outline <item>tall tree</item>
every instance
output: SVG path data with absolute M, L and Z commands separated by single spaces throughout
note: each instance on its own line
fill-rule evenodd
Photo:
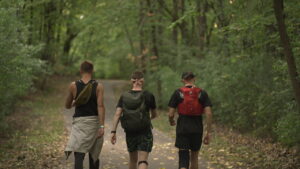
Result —
M 284 19 L 284 5 L 283 0 L 273 0 L 274 10 L 276 18 L 281 41 L 283 47 L 283 51 L 287 62 L 288 68 L 289 73 L 292 85 L 295 95 L 296 100 L 298 104 L 299 110 L 300 112 L 300 79 L 299 74 L 297 71 L 295 60 L 290 42 L 287 32 Z
M 44 53 L 43 51 L 42 58 L 44 60 L 46 60 L 53 64 L 54 64 L 55 60 L 54 61 L 55 49 L 55 29 L 57 18 L 56 14 L 57 10 L 56 3 L 55 1 L 50 1 L 44 4 L 44 11 L 45 9 L 44 16 L 44 28 L 45 44 Z
M 208 9 L 208 4 L 206 0 L 200 1 L 201 0 L 196 0 L 196 10 L 198 14 L 198 19 L 197 17 L 199 29 L 199 50 L 200 48 L 199 54 L 199 56 L 201 59 L 204 55 L 205 43 L 207 27 L 207 22 L 206 13 Z
M 188 34 L 189 36 L 188 31 L 189 33 L 188 28 L 188 23 L 184 18 L 179 25 L 179 28 L 181 32 L 181 37 L 183 41 L 184 44 L 189 44 L 189 40 L 190 41 Z M 185 0 L 179 0 L 178 8 L 180 12 L 181 17 L 183 17 L 185 14 L 185 10 L 186 6 L 185 4 Z
M 161 106 L 162 88 L 161 79 L 159 73 L 157 73 L 159 68 L 159 50 L 158 46 L 159 42 L 158 38 L 159 38 L 158 34 L 161 35 L 161 28 L 157 28 L 159 27 L 157 25 L 160 17 L 160 13 L 158 11 L 157 7 L 158 5 L 150 0 L 147 0 L 148 14 L 149 19 L 150 17 L 151 32 L 150 30 L 151 42 L 151 51 L 152 55 L 150 59 L 151 59 L 153 69 L 153 73 L 156 72 L 158 77 L 156 78 L 156 82 L 158 98 L 159 107 L 161 107 Z
M 173 0 L 173 5 L 172 18 L 172 22 L 176 22 L 178 19 L 178 9 L 179 11 L 178 6 L 178 0 Z M 174 27 L 173 26 L 172 34 L 173 40 L 176 45 L 178 42 L 178 29 L 177 29 L 178 27 L 176 23 Z
M 146 13 L 145 11 L 146 5 L 144 0 L 139 0 L 139 22 L 138 20 L 139 28 L 139 38 L 140 50 L 140 54 L 138 59 L 139 65 L 138 63 L 138 68 L 142 70 L 144 73 L 146 70 L 146 65 L 145 61 L 147 52 L 147 49 L 145 43 L 146 38 L 145 33 L 145 21 Z

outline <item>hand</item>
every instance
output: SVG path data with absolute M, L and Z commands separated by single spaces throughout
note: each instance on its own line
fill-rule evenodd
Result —
M 99 138 L 103 137 L 104 133 L 104 128 L 99 128 L 98 133 L 97 139 L 98 138 Z
M 176 124 L 175 120 L 173 119 L 171 120 L 169 120 L 169 122 L 171 126 L 175 126 Z
M 116 142 L 116 133 L 112 133 L 111 136 L 111 143 L 114 145 Z
M 207 145 L 210 143 L 210 135 L 211 134 L 207 133 L 204 138 L 203 141 L 204 144 Z

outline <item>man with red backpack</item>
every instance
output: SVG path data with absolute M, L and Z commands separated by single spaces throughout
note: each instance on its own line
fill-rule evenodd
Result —
M 176 110 L 176 108 L 179 115 L 177 121 L 176 132 L 176 141 L 175 145 L 179 150 L 179 169 L 189 169 L 189 165 L 191 164 L 191 169 L 198 169 L 198 156 L 200 148 L 201 148 L 203 132 L 202 114 L 206 114 L 206 132 L 203 140 L 204 144 L 209 144 L 210 138 L 211 124 L 212 118 L 211 103 L 207 93 L 202 89 L 195 86 L 195 77 L 194 73 L 190 72 L 184 72 L 182 75 L 182 81 L 184 84 L 184 86 L 176 90 L 171 97 L 169 104 L 169 121 L 172 126 L 176 125 L 176 123 L 174 119 Z

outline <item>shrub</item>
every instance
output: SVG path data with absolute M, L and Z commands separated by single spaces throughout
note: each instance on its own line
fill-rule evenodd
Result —
M 26 25 L 21 22 L 17 16 L 16 8 L 10 7 L 0 8 L 0 55 L 0 95 L 1 93 L 0 102 L 0 120 L 5 115 L 12 111 L 12 108 L 15 103 L 16 99 L 20 96 L 24 95 L 32 85 L 33 80 L 39 76 L 43 77 L 43 71 L 45 64 L 44 62 L 34 57 L 35 54 L 40 50 L 41 46 L 32 46 L 26 45 L 27 36 Z M 0 6 L 7 6 L 6 1 L 0 1 Z

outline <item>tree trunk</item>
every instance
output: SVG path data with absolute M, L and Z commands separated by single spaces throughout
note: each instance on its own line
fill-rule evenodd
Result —
M 56 10 L 56 7 L 54 2 L 51 1 L 45 4 L 45 11 L 44 15 L 45 19 L 44 25 L 45 23 L 44 29 L 45 29 L 44 33 L 45 37 L 45 46 L 44 51 L 42 55 L 42 59 L 45 60 L 49 61 L 52 64 L 54 64 L 54 49 L 55 41 L 55 24 L 56 18 L 55 14 Z
M 134 57 L 136 54 L 132 38 L 131 37 L 130 33 L 126 24 L 125 22 L 123 25 L 126 37 L 127 37 L 131 51 L 131 53 Z
M 217 25 L 219 28 L 223 28 L 229 25 L 229 20 L 227 15 L 225 14 L 224 9 L 224 0 L 217 0 L 214 4 L 210 4 L 211 10 L 212 8 L 216 16 L 217 20 Z M 218 53 L 222 52 L 223 50 L 223 54 L 224 52 L 226 56 L 230 56 L 230 48 L 228 46 L 230 45 L 229 42 L 228 38 L 229 36 L 227 31 L 226 30 L 223 34 L 223 37 L 222 42 L 220 42 L 219 48 L 217 52 Z
M 31 45 L 33 44 L 33 25 L 34 27 L 33 23 L 34 25 L 33 20 L 33 0 L 30 0 L 30 9 L 29 7 L 30 14 L 29 23 L 29 27 L 28 31 L 29 33 L 28 40 L 28 44 Z
M 173 0 L 173 7 L 172 18 L 172 22 L 174 22 L 178 20 L 178 0 Z M 178 42 L 178 33 L 177 26 L 176 24 L 173 28 L 172 33 L 172 37 L 175 44 L 179 43 Z
M 206 14 L 208 8 L 208 4 L 206 0 L 201 3 L 200 0 L 197 0 L 196 7 L 198 14 L 199 33 L 199 46 L 200 50 L 199 53 L 199 57 L 202 58 L 204 57 L 205 42 L 207 25 Z
M 279 32 L 281 41 L 283 47 L 283 51 L 287 62 L 288 68 L 289 73 L 291 81 L 295 96 L 298 105 L 299 111 L 300 109 L 300 79 L 298 74 L 292 49 L 289 38 L 287 33 L 285 24 L 284 20 L 283 11 L 283 0 L 273 0 L 274 10 L 277 22 Z
M 160 12 L 156 5 L 158 5 L 154 2 L 155 3 L 150 3 L 152 2 L 151 0 L 147 0 L 148 14 L 149 19 L 150 17 L 151 30 L 150 35 L 151 33 L 151 51 L 152 55 L 150 59 L 151 61 L 151 70 L 154 74 L 156 71 L 156 81 L 158 101 L 158 107 L 162 107 L 161 103 L 162 93 L 162 86 L 160 77 L 159 73 L 157 73 L 159 70 L 159 51 L 158 44 L 159 42 L 161 46 L 161 41 L 157 40 L 159 39 L 159 36 L 156 35 L 160 34 L 161 36 L 162 30 L 158 27 L 162 27 L 157 25 L 161 20 L 161 17 Z
M 88 41 L 85 46 L 86 46 L 85 51 L 84 59 L 85 58 L 86 59 L 90 57 L 90 52 L 91 46 L 93 39 L 95 31 L 93 26 L 90 30 L 88 37 L 89 35 L 88 39 L 89 37 Z
M 145 43 L 144 26 L 145 14 L 144 7 L 145 9 L 144 0 L 140 0 L 139 18 L 139 33 L 140 49 L 140 55 L 138 59 L 138 68 L 145 73 L 146 71 L 145 56 L 147 52 L 146 50 Z
M 65 42 L 64 41 L 63 52 L 64 62 L 65 65 L 69 65 L 71 60 L 69 57 L 70 57 L 70 48 L 71 50 L 73 40 L 75 39 L 78 34 L 79 33 L 75 33 L 72 29 L 70 24 L 67 24 L 67 28 L 66 35 L 67 36 Z
M 185 20 L 181 20 L 183 21 L 179 24 L 179 26 L 181 33 L 181 37 L 184 43 L 184 44 L 188 45 L 190 40 L 189 41 L 188 30 L 187 25 L 188 25 L 186 21 Z M 182 16 L 184 16 L 185 10 L 185 0 L 179 0 L 179 4 L 180 14 Z

